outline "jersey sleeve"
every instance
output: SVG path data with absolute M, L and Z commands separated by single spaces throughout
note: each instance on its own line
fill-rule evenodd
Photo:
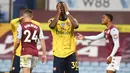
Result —
M 44 37 L 42 29 L 40 28 L 39 40 L 40 39 L 44 39 Z
M 50 18 L 48 21 L 49 25 L 54 19 L 54 18 Z
M 32 20 L 31 22 L 39 26 L 41 25 L 38 21 Z
M 20 24 L 17 29 L 17 34 L 18 32 L 17 37 L 19 39 L 23 38 L 22 37 L 22 29 L 21 24 Z
M 116 53 L 120 45 L 119 44 L 119 32 L 117 28 L 112 28 L 114 29 L 111 29 L 110 33 L 112 37 L 113 43 L 114 41 L 114 46 L 112 51 L 110 55 L 110 56 L 114 56 Z
M 104 38 L 104 32 L 103 32 L 99 34 L 94 36 L 85 36 L 85 39 L 91 40 L 95 40 L 99 39 Z
M 12 19 L 10 22 L 11 26 L 11 30 L 13 31 L 17 31 L 17 25 L 18 25 L 20 20 L 22 19 L 19 18 L 14 18 L 16 19 Z
M 54 18 L 50 18 L 48 21 L 48 28 L 50 24 L 54 19 Z M 52 29 L 50 27 L 51 31 L 56 30 L 54 29 L 56 28 Z
M 14 25 L 20 21 L 22 19 L 18 18 L 14 18 L 16 19 L 11 20 L 10 24 L 13 25 Z

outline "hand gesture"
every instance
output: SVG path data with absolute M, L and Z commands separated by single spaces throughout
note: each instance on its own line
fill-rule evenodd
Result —
M 84 38 L 84 36 L 82 34 L 78 33 L 77 32 L 78 36 L 76 36 L 76 39 L 81 40 L 85 39 Z
M 47 59 L 46 55 L 42 55 L 42 62 L 44 62 L 45 63 Z
M 107 63 L 108 64 L 110 64 L 112 60 L 112 59 L 111 55 L 109 58 L 108 56 Z
M 61 12 L 61 8 L 60 10 L 61 4 L 59 3 L 57 7 L 57 11 L 59 15 Z
M 64 9 L 65 7 L 65 12 L 68 12 L 68 9 L 66 4 L 64 3 L 63 2 Z

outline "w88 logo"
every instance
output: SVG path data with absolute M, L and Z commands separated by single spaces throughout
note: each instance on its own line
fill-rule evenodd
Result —
M 110 0 L 83 0 L 85 6 L 89 6 L 88 5 L 91 7 L 95 7 L 94 6 L 98 8 L 101 7 L 105 7 L 106 8 L 110 6 Z

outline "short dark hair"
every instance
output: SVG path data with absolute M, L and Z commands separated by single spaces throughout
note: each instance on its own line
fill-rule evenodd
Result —
M 33 13 L 31 9 L 25 9 L 23 13 L 24 14 L 28 14 L 28 16 L 32 17 L 33 15 Z
M 111 20 L 109 21 L 113 21 L 113 16 L 110 14 L 104 14 Z

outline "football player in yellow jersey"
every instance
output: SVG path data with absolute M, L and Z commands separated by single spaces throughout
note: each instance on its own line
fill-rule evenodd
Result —
M 74 29 L 77 29 L 79 26 L 77 21 L 68 11 L 66 4 L 63 2 L 59 2 L 57 5 L 57 13 L 55 17 L 56 18 L 51 18 L 49 21 L 49 26 L 51 30 L 51 32 L 53 39 L 53 54 L 54 58 L 53 63 L 53 73 L 79 73 L 77 60 L 76 59 L 76 40 L 74 36 Z
M 10 73 L 19 73 L 20 71 L 20 62 L 21 48 L 21 44 L 17 49 L 15 54 L 14 52 L 14 55 L 12 59 L 12 64 L 11 68 Z M 11 23 L 11 28 L 13 35 L 14 42 L 16 42 L 17 34 L 17 28 L 20 23 L 25 22 L 21 20 L 25 17 L 20 16 L 22 17 L 18 18 L 16 18 L 12 20 L 11 19 L 10 25 Z M 40 25 L 40 23 L 34 20 L 32 20 L 32 23 L 39 25 Z M 23 15 L 29 12 L 31 10 L 27 9 L 23 12 Z

